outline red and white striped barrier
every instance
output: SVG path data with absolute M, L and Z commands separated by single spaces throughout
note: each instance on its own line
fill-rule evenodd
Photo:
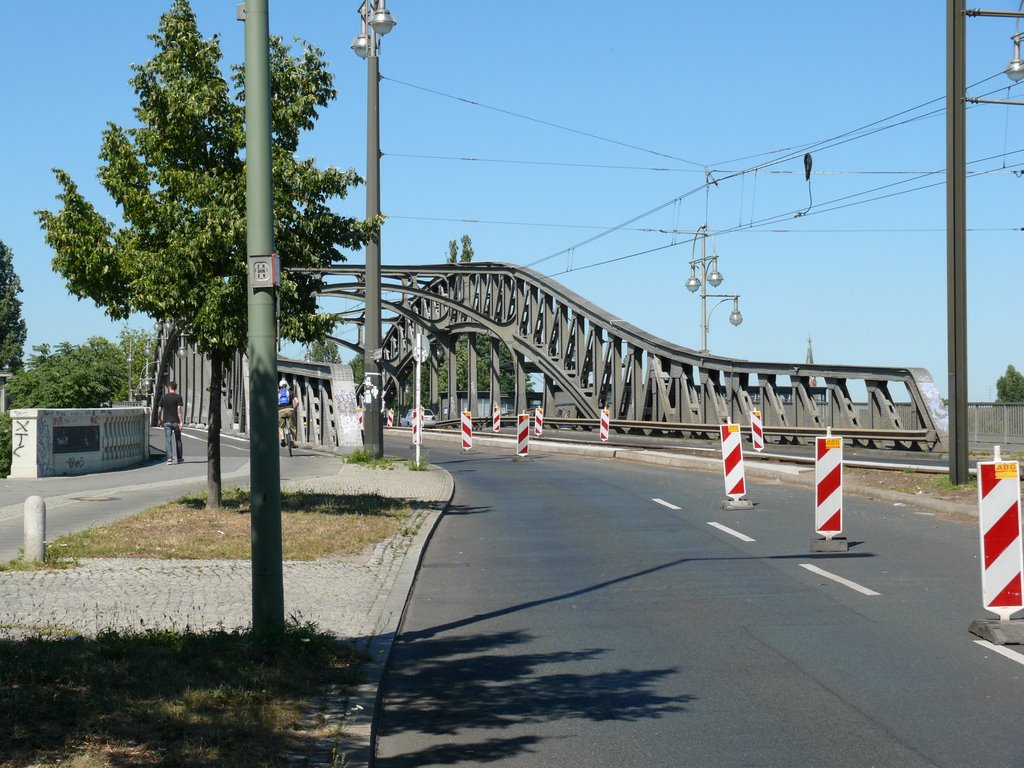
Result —
M 600 427 L 599 436 L 601 441 L 604 442 L 608 441 L 610 429 L 610 410 L 606 408 L 601 410 L 600 419 Z
M 394 408 L 389 408 L 387 412 L 387 419 L 386 423 L 389 428 L 394 426 Z
M 494 433 L 501 433 L 501 411 L 500 406 L 495 405 L 492 410 L 492 428 Z
M 764 438 L 761 412 L 758 410 L 753 410 L 750 415 L 750 419 L 752 446 L 753 450 L 761 452 L 764 448 Z
M 357 410 L 358 424 L 359 428 L 361 431 L 364 427 L 364 415 L 362 407 L 357 407 L 356 412 Z
M 1012 614 L 1024 608 L 1022 577 L 1024 562 L 1022 555 L 1020 478 L 1019 463 L 1015 461 L 1000 461 L 997 447 L 994 462 L 978 462 L 979 520 L 981 550 L 983 603 L 985 609 L 997 614 L 1002 621 L 1007 621 Z
M 815 486 L 816 492 L 815 515 L 815 531 L 829 540 L 843 532 L 843 437 L 832 437 L 829 429 L 825 436 L 815 437 Z
M 422 408 L 413 408 L 411 418 L 412 444 L 417 446 L 421 444 L 421 427 L 422 421 L 421 412 Z
M 518 415 L 518 430 L 517 453 L 517 457 L 527 457 L 529 452 L 530 422 L 530 418 L 529 414 L 524 413 Z
M 472 415 L 470 411 L 462 411 L 461 418 L 462 448 L 466 451 L 472 450 L 473 445 L 473 432 Z
M 737 424 L 727 423 L 720 426 L 723 464 L 723 472 L 726 495 L 732 500 L 738 500 L 745 496 L 746 492 L 740 426 Z
M 543 407 L 538 407 L 535 409 L 534 422 L 534 437 L 542 437 L 543 431 Z

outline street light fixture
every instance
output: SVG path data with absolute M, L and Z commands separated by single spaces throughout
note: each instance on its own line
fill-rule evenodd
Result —
M 368 63 L 367 98 L 367 153 L 366 214 L 368 220 L 380 215 L 379 76 L 379 38 L 392 30 L 397 23 L 386 7 L 386 0 L 363 0 L 358 10 L 363 27 L 353 40 L 350 48 Z M 365 298 L 364 370 L 371 378 L 380 376 L 379 364 L 381 336 L 380 231 L 366 246 Z M 364 414 L 364 446 L 371 456 L 378 458 L 383 457 L 383 423 L 380 404 L 370 403 Z
M 1014 48 L 1014 52 L 1013 57 L 1007 66 L 1005 72 L 1008 77 L 1016 83 L 1024 79 L 1024 62 L 1021 58 L 1021 42 L 1024 34 L 1018 33 L 1012 37 Z
M 694 233 L 694 250 L 697 237 L 701 237 L 702 249 L 700 257 L 693 257 L 690 262 L 691 274 L 684 284 L 691 293 L 701 290 L 701 346 L 700 353 L 707 354 L 707 339 L 710 315 L 719 305 L 731 299 L 733 303 L 733 309 L 729 317 L 731 325 L 738 326 L 744 321 L 739 308 L 739 294 L 716 294 L 707 292 L 708 285 L 715 289 L 723 283 L 724 277 L 718 268 L 718 255 L 714 242 L 711 256 L 706 255 L 706 242 L 708 235 L 706 223 Z M 721 298 L 708 312 L 707 305 L 707 298 Z M 700 269 L 700 277 L 698 277 L 698 265 Z

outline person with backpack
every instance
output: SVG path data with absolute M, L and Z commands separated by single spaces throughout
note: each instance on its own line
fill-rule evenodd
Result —
M 299 406 L 299 397 L 297 392 L 293 394 L 287 381 L 283 378 L 279 381 L 278 400 L 279 415 L 278 417 L 280 446 L 285 447 L 284 431 L 286 423 L 291 423 L 292 443 L 293 448 L 295 444 L 295 437 L 297 433 L 296 410 Z

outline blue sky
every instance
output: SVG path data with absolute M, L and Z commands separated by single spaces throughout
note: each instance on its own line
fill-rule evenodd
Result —
M 817 363 L 915 366 L 930 370 L 941 393 L 947 394 L 945 196 L 945 3 L 929 0 L 847 3 L 805 1 L 708 3 L 650 0 L 644 3 L 390 0 L 398 25 L 384 40 L 381 61 L 382 210 L 389 216 L 381 242 L 385 264 L 435 263 L 445 257 L 449 240 L 471 235 L 477 259 L 532 265 L 604 309 L 659 337 L 697 349 L 700 345 L 700 301 L 684 289 L 692 248 L 688 236 L 664 232 L 710 226 L 725 279 L 718 292 L 739 294 L 744 324 L 731 327 L 727 303 L 710 317 L 709 348 L 713 353 L 761 361 L 802 363 L 811 336 Z M 35 3 L 0 0 L 0 147 L 0 238 L 15 251 L 30 345 L 116 336 L 118 329 L 91 302 L 72 299 L 51 264 L 34 211 L 56 206 L 52 166 L 67 170 L 102 212 L 117 216 L 95 178 L 100 135 L 107 121 L 128 125 L 133 120 L 130 64 L 152 56 L 151 34 L 170 0 Z M 1018 307 L 1022 291 L 1024 107 L 984 105 L 967 112 L 969 170 L 968 193 L 969 398 L 988 401 L 1008 363 L 1024 370 Z M 358 29 L 357 1 L 270 0 L 272 32 L 301 37 L 325 50 L 340 94 L 299 149 L 320 162 L 365 173 L 366 65 L 348 49 Z M 1011 55 L 1012 19 L 969 19 L 967 62 L 972 94 L 1006 99 L 1010 82 L 1001 72 Z M 193 0 L 203 35 L 220 35 L 226 64 L 242 61 L 243 30 L 230 0 Z M 361 187 L 337 207 L 358 216 L 366 209 Z M 804 181 L 802 153 L 816 142 L 811 182 Z M 985 6 L 1016 11 L 1012 0 L 996 0 Z M 135 317 L 132 327 L 151 327 L 152 320 Z M 1015 86 L 1008 97 L 1022 101 L 1024 87 Z

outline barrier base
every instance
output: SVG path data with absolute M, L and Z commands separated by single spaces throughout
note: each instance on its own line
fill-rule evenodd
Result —
M 753 509 L 753 502 L 745 498 L 736 499 L 729 498 L 721 500 L 719 508 L 727 510 L 748 510 Z
M 476 454 L 479 452 L 475 449 L 472 448 L 468 449 L 462 449 L 461 452 L 463 455 L 468 454 Z
M 825 552 L 829 553 L 842 552 L 847 552 L 849 548 L 846 537 L 836 536 L 830 539 L 814 537 L 810 541 L 810 552 Z
M 527 455 L 517 455 L 512 459 L 517 462 L 527 462 L 531 461 L 531 457 Z
M 1013 645 L 1024 644 L 1024 620 L 1011 620 L 1003 621 L 996 619 L 990 620 L 974 620 L 969 627 L 969 632 L 997 645 Z

